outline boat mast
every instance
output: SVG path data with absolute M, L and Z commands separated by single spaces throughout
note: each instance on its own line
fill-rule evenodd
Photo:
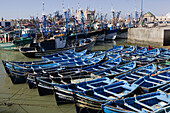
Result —
M 20 25 L 20 21 L 18 21 L 19 31 L 19 37 L 21 40 L 21 36 L 22 30 Z
M 140 16 L 141 20 L 140 18 L 141 22 L 141 27 L 143 24 L 143 0 L 141 0 L 141 18 Z
M 101 15 L 100 19 L 101 23 L 101 31 L 103 28 L 103 22 L 102 24 L 103 19 L 102 12 Z
M 128 24 L 128 28 L 132 27 L 131 26 L 131 16 L 129 12 L 128 15 L 128 20 L 129 20 Z
M 43 3 L 43 14 L 42 12 L 43 20 L 43 25 L 41 26 L 42 32 L 42 39 L 44 39 L 44 35 L 46 30 L 46 18 L 44 10 L 44 1 Z M 44 33 L 44 34 L 43 35 L 43 33 Z
M 72 17 L 74 21 L 73 20 L 74 23 L 75 33 L 76 39 L 76 43 L 77 41 L 77 31 L 76 26 L 75 22 L 76 24 L 76 20 L 74 16 L 74 14 Z
M 115 21 L 116 25 L 118 22 L 118 21 L 121 11 L 119 11 L 118 13 L 117 11 L 116 22 Z M 117 27 L 117 25 L 115 26 Z
M 66 35 L 68 32 L 68 11 L 65 10 L 64 5 L 64 0 L 63 1 L 62 6 L 65 17 L 65 22 L 64 23 L 66 24 L 64 24 L 66 27 Z
M 115 12 L 112 8 L 111 13 L 112 11 L 113 21 L 113 28 L 111 29 L 114 29 L 115 21 Z
M 66 33 L 68 33 L 68 23 L 67 25 L 68 21 L 68 17 L 66 9 L 64 12 L 65 16 L 65 21 L 66 29 Z

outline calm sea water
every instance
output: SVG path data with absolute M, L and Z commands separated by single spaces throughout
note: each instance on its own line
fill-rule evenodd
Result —
M 39 97 L 37 89 L 29 89 L 27 84 L 23 84 L 15 85 L 12 84 L 10 79 L 6 73 L 2 64 L 1 60 L 16 61 L 27 61 L 38 60 L 40 59 L 35 59 L 27 58 L 19 52 L 17 51 L 12 51 L 0 50 L 0 113 L 74 113 L 76 112 L 74 104 L 67 104 L 58 106 L 56 103 L 54 95 L 40 96 Z M 130 43 L 126 40 L 115 40 L 117 41 L 98 42 L 100 43 L 97 42 L 92 50 L 92 51 L 105 50 L 110 48 L 114 45 L 137 45 L 135 44 Z M 152 47 L 152 44 L 143 43 L 137 44 L 141 46 L 146 46 L 151 45 Z M 5 103 L 9 105 L 4 105 Z

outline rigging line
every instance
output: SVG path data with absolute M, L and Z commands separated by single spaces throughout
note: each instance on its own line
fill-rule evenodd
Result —
M 21 91 L 23 89 L 27 89 L 26 88 L 22 88 L 20 89 L 9 98 L 8 97 L 9 100 L 15 96 L 16 94 L 17 96 L 17 93 Z M 26 86 L 26 85 L 25 84 L 25 86 Z M 25 91 L 26 91 L 27 90 L 25 90 Z
M 69 107 L 71 108 L 66 111 L 64 111 L 57 105 L 61 112 L 64 113 L 69 112 L 67 111 L 73 110 L 73 106 L 75 106 L 73 103 L 71 107 Z
M 0 113 L 3 113 L 9 109 L 8 107 L 6 109 L 2 109 L 1 108 Z
M 43 107 L 50 108 L 57 107 L 55 105 L 51 105 L 47 106 L 43 105 L 37 105 L 29 104 L 25 104 L 13 103 L 9 103 L 7 104 L 14 105 L 18 105 L 22 106 L 21 105 L 26 106 L 30 106 L 39 107 Z
M 15 113 L 17 112 L 19 108 L 14 112 Z
M 9 100 L 15 96 L 19 91 L 21 91 L 22 88 L 20 89 L 9 98 L 8 97 Z
M 19 106 L 27 113 L 29 112 L 27 111 L 20 105 Z

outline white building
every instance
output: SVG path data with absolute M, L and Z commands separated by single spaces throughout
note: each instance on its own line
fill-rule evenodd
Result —
M 87 8 L 86 10 L 83 10 L 83 15 L 85 20 L 88 20 L 89 19 L 89 15 L 93 21 L 95 14 L 95 10 L 91 11 Z M 81 10 L 77 11 L 76 9 L 76 16 L 78 21 L 82 20 L 81 19 Z
M 0 21 L 0 26 L 3 27 L 9 27 L 13 26 L 13 22 L 11 21 Z
M 167 16 L 156 16 L 156 21 L 170 21 L 170 13 L 169 13 L 167 14 L 165 15 Z

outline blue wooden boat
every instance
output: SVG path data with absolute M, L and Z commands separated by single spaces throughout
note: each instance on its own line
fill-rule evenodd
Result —
M 51 63 L 47 64 L 37 65 L 19 64 L 8 62 L 6 62 L 6 68 L 10 68 L 18 71 L 31 72 L 39 70 L 46 70 L 50 68 L 57 68 L 54 70 L 60 70 L 62 66 L 63 67 L 79 67 L 77 66 L 81 67 L 80 66 L 92 65 L 92 64 L 100 62 L 105 57 L 105 53 L 101 53 L 101 54 L 93 58 L 89 58 L 87 57 L 92 57 L 94 54 L 87 56 L 85 56 L 85 60 L 83 57 L 79 59 L 75 60 L 76 59 L 65 60 L 65 63 L 64 61 L 60 63 Z
M 60 54 L 56 54 L 44 56 L 40 57 L 45 60 L 46 59 L 50 60 L 57 59 L 61 59 L 62 60 L 63 59 L 74 58 L 83 56 L 87 51 L 87 49 L 85 50 L 80 52 L 76 52 L 69 54 L 64 53 Z
M 86 74 L 88 73 L 82 71 L 81 69 L 85 68 L 84 66 L 83 68 L 79 68 L 71 69 L 73 68 L 69 69 L 63 70 L 55 72 L 49 72 L 51 73 L 48 72 L 44 74 L 44 73 L 41 75 L 51 75 L 51 74 L 56 77 L 56 76 L 62 78 L 63 79 L 65 77 L 69 77 L 67 76 L 74 78 L 75 78 L 76 75 L 79 79 L 82 75 L 82 77 L 85 75 L 89 76 L 88 75 L 90 74 Z M 118 58 L 114 58 L 114 60 L 112 59 L 113 60 L 109 60 L 109 62 L 103 62 L 106 63 L 115 64 L 112 66 L 114 66 L 120 63 L 121 58 L 117 56 L 120 56 L 117 54 L 113 55 Z M 46 90 L 44 87 L 41 87 L 42 90 Z M 104 63 L 100 63 L 102 67 L 102 65 Z M 49 82 L 46 82 L 46 84 L 48 83 L 51 84 Z M 35 81 L 30 82 L 32 81 L 29 82 L 33 83 Z M 40 95 L 45 95 L 43 93 Z M 98 66 L 100 66 L 99 64 Z M 48 77 L 47 79 L 49 79 Z M 42 80 L 41 82 L 43 82 Z M 47 92 L 49 91 L 45 91 Z M 45 93 L 47 94 L 49 93 Z
M 168 107 L 163 107 L 163 108 L 155 111 L 154 113 L 169 113 L 170 111 L 170 105 L 166 106 Z
M 141 56 L 146 57 L 155 57 L 159 55 L 160 53 L 160 49 L 159 48 L 155 48 L 155 49 L 150 50 L 143 54 L 141 54 Z
M 62 69 L 60 68 L 61 64 L 57 63 L 44 64 L 40 65 L 27 65 L 17 64 L 9 62 L 6 62 L 5 66 L 6 64 L 6 71 L 7 73 L 9 69 L 18 71 L 26 73 L 28 72 L 32 73 L 36 71 L 41 71 L 51 68 L 55 68 L 55 70 L 58 69 Z
M 53 63 L 53 60 L 43 59 L 45 60 L 34 61 L 22 62 L 24 61 L 19 62 L 13 61 L 7 61 L 9 62 L 19 64 L 28 65 L 26 64 L 31 65 L 38 65 L 42 64 Z M 63 57 L 64 57 L 65 54 L 67 56 L 72 54 L 73 55 L 81 57 L 79 56 L 81 55 L 86 55 L 84 54 L 88 51 L 86 50 L 80 52 L 76 52 L 74 55 L 74 50 L 69 50 L 71 51 L 66 50 L 68 51 L 65 51 L 58 53 L 57 54 Z M 3 61 L 4 65 L 6 61 Z M 59 60 L 61 60 L 60 58 Z
M 72 84 L 74 83 L 70 84 L 60 85 L 54 84 L 54 88 L 55 96 L 57 104 L 72 103 L 73 101 L 73 92 L 79 92 L 86 91 L 91 89 L 95 89 L 101 87 L 111 84 L 115 82 L 115 80 L 107 78 L 108 77 L 103 77 L 105 78 L 100 78 L 88 81 L 86 81 L 78 83 Z
M 56 57 L 67 56 L 73 54 L 75 54 L 76 53 L 74 49 L 70 49 L 72 50 L 68 50 L 56 53 L 49 55 L 43 56 L 40 58 L 44 59 L 47 58 Z
M 80 78 L 82 76 L 83 77 L 84 75 L 86 75 L 86 74 L 89 75 L 89 74 L 86 73 L 83 73 L 83 71 L 78 68 L 78 69 L 75 70 L 73 71 L 73 70 L 68 70 L 66 69 L 66 71 L 62 72 L 60 70 L 57 74 L 57 76 L 60 76 L 60 77 L 67 77 L 67 76 L 74 77 L 75 78 L 75 76 L 78 76 Z M 41 93 L 42 92 L 42 90 L 46 90 L 46 88 L 43 87 L 43 86 L 41 86 L 39 88 L 41 88 L 41 92 L 40 92 L 41 94 L 40 95 L 44 95 L 43 93 Z M 120 63 L 120 62 L 117 62 L 117 63 Z M 48 90 L 46 92 L 48 92 Z M 48 93 L 46 93 L 47 95 Z M 116 60 L 113 60 L 116 61 Z M 113 63 L 116 64 L 116 63 Z M 44 82 L 42 81 L 42 82 Z M 118 59 L 118 58 L 117 58 Z M 120 59 L 119 60 L 120 60 Z M 110 63 L 111 63 L 111 62 Z M 97 64 L 96 64 L 97 65 Z M 89 66 L 88 67 L 89 67 Z M 85 68 L 85 67 L 84 68 Z M 83 69 L 83 68 L 82 68 Z M 56 76 L 56 75 L 55 75 Z M 50 89 L 49 89 L 50 90 Z
M 94 89 L 82 92 L 74 92 L 73 97 L 74 95 L 74 101 L 76 108 L 77 113 L 88 113 L 86 112 L 95 113 L 102 113 L 102 104 L 104 104 L 109 101 L 115 100 L 123 98 L 127 96 L 133 96 L 135 94 L 139 94 L 140 92 L 138 90 L 138 85 L 132 85 L 130 86 L 127 82 L 123 81 L 121 81 L 102 87 L 101 87 Z
M 132 56 L 138 56 L 143 54 L 147 52 L 147 47 L 141 47 L 137 46 L 135 51 L 129 54 Z
M 146 92 L 151 92 L 155 91 L 159 88 L 167 84 L 168 83 L 170 83 L 170 72 L 169 74 L 170 67 L 166 67 L 168 68 L 164 68 L 156 71 L 152 73 L 151 74 L 139 79 L 135 82 L 132 84 L 136 84 L 138 85 Z
M 67 70 L 69 69 L 59 71 L 59 73 L 61 76 L 70 75 L 70 76 L 75 75 L 79 75 L 88 74 L 99 71 L 106 69 L 112 68 L 120 64 L 121 62 L 121 58 L 119 54 L 109 54 L 111 55 L 106 55 L 106 58 L 107 60 L 103 62 L 93 65 L 85 67 L 75 69 L 75 67 L 72 71 L 72 69 Z
M 134 47 L 136 46 L 126 46 L 128 47 L 124 47 L 124 49 L 120 52 L 121 56 L 123 56 L 128 55 L 128 57 L 130 53 L 134 52 L 136 48 Z
M 124 74 L 118 76 L 113 79 L 115 79 L 119 81 L 127 81 L 129 83 L 133 83 L 138 80 L 138 79 L 148 75 L 154 72 L 155 70 L 156 72 L 156 66 L 153 64 L 147 64 L 149 65 L 142 66 L 131 71 Z
M 65 59 L 59 60 L 54 60 L 56 59 L 52 60 L 53 62 L 62 64 L 67 63 L 71 63 L 84 61 L 92 59 L 94 56 L 97 56 L 96 52 L 91 52 L 93 53 L 86 54 L 82 56 L 75 58 L 66 59 L 64 60 Z M 49 61 L 51 61 L 50 59 Z
M 162 91 L 166 93 L 166 94 L 170 94 L 170 83 L 168 84 L 163 86 L 158 89 L 160 91 Z
M 113 45 L 113 48 L 106 50 L 106 52 L 119 53 L 117 52 L 123 51 L 121 50 L 125 47 L 121 46 L 117 46 Z
M 170 96 L 165 94 L 164 92 L 155 92 L 153 93 L 149 93 L 141 95 L 134 97 L 127 98 L 119 100 L 113 101 L 111 101 L 103 105 L 102 104 L 102 108 L 104 112 L 105 113 L 154 113 L 152 112 L 160 113 L 164 113 L 162 112 L 157 112 L 155 111 L 160 111 L 164 110 L 164 108 L 170 104 Z
M 13 70 L 9 69 L 9 76 L 13 84 L 19 84 L 26 83 L 27 79 L 27 77 L 28 73 L 25 73 Z
M 81 71 L 83 71 L 87 73 L 90 73 L 102 70 L 112 68 L 119 65 L 121 62 L 121 58 L 119 54 L 109 54 L 111 55 L 106 55 L 106 58 L 109 59 L 105 61 L 105 62 L 90 66 L 82 68 Z
M 136 60 L 138 65 L 143 65 L 156 61 L 156 58 L 155 57 L 160 54 L 160 52 L 159 48 L 154 49 L 147 51 L 147 50 L 146 46 L 145 48 L 140 49 L 135 52 L 135 51 L 130 54 L 126 55 L 122 58 L 123 62 L 129 62 L 135 60 Z
M 86 54 L 80 57 L 67 59 L 63 60 L 65 59 L 61 60 L 56 59 L 50 60 L 46 60 L 31 62 L 9 62 L 12 63 L 16 63 L 14 64 L 19 65 L 25 67 L 33 67 L 35 65 L 39 65 L 40 66 L 46 64 L 51 64 L 56 63 L 63 64 L 63 65 L 67 63 L 70 64 L 71 63 L 75 63 L 84 61 L 92 59 L 93 57 L 96 58 L 93 56 L 98 55 L 94 52 L 92 53 Z
M 84 60 L 92 58 L 95 54 L 94 52 L 89 54 L 84 54 L 83 56 L 75 58 L 69 59 L 63 60 L 65 59 L 61 60 L 60 58 L 60 60 L 56 59 L 50 60 L 46 59 L 48 60 L 35 61 L 25 62 L 21 62 L 9 61 L 3 61 L 3 62 L 6 67 L 6 63 L 8 62 L 12 64 L 21 66 L 22 67 L 27 67 L 27 68 L 31 67 L 35 65 L 41 65 L 39 66 L 47 64 L 60 63 L 60 64 L 63 63 L 67 63 L 84 61 Z
M 80 41 L 78 45 L 70 47 L 65 47 L 59 48 L 57 47 L 56 49 L 56 44 L 55 39 L 50 40 L 46 40 L 40 44 L 36 44 L 38 45 L 35 47 L 24 47 L 19 49 L 20 52 L 27 57 L 32 58 L 41 58 L 39 57 L 44 56 L 52 54 L 59 52 L 62 52 L 63 51 L 75 49 L 75 51 L 81 51 L 87 49 L 89 51 L 91 50 L 94 45 L 96 41 L 96 39 L 90 38 L 88 38 L 88 40 L 87 38 L 85 42 L 84 40 L 86 39 L 80 40 Z M 65 42 L 59 44 L 67 43 L 64 41 L 65 37 L 59 37 L 64 39 L 61 40 L 62 41 L 62 40 Z M 58 41 L 60 41 L 60 39 L 57 38 Z M 42 47 L 37 46 L 39 45 Z
M 145 65 L 150 63 L 157 62 L 156 57 L 146 57 L 142 58 L 136 59 L 137 65 Z
M 165 51 L 160 54 L 155 58 L 160 61 L 168 60 L 170 57 L 170 50 L 166 50 L 168 51 Z
M 92 73 L 92 75 L 103 76 L 109 77 L 110 78 L 114 78 L 114 77 L 123 73 L 125 73 L 135 68 L 136 68 L 136 62 L 134 61 L 131 62 L 123 65 L 120 65 L 116 67 L 110 69 L 106 69 L 101 71 L 98 71 L 94 73 Z
M 62 63 L 62 66 L 67 67 L 79 67 L 91 65 L 96 64 L 103 60 L 105 56 L 105 53 L 102 53 L 100 54 L 95 57 L 83 60 L 76 61 L 70 62 L 68 62 Z
M 170 63 L 169 59 L 167 60 L 158 60 L 157 65 L 159 69 L 166 68 L 166 67 L 170 67 Z
M 76 76 L 72 76 L 58 77 L 54 77 L 50 75 L 49 77 L 37 77 L 35 78 L 36 84 L 38 88 L 39 95 L 41 96 L 46 95 L 53 94 L 54 85 L 58 85 L 57 86 L 61 84 L 73 84 L 82 82 L 92 80 L 96 78 L 98 78 L 93 76 L 88 75 Z
M 89 75 L 88 73 L 82 70 L 83 69 L 85 69 L 83 68 L 87 69 L 85 70 L 89 69 L 88 72 L 89 70 L 89 74 L 91 71 L 97 71 L 97 66 L 99 70 L 99 66 L 100 67 L 102 67 L 102 65 L 106 67 L 106 66 L 109 68 L 113 66 L 119 65 L 120 61 L 121 63 L 121 58 L 119 56 L 121 55 L 117 54 L 115 54 L 112 56 L 113 58 L 107 56 L 105 57 L 108 57 L 108 61 L 107 59 L 104 63 L 95 64 L 94 66 L 87 66 L 90 68 L 85 68 L 86 67 L 80 68 L 73 68 L 58 70 L 51 68 L 53 69 L 48 68 L 50 69 L 45 69 L 40 72 L 38 69 L 38 72 L 35 69 L 33 73 L 35 74 L 31 77 L 34 78 L 35 75 L 36 77 L 38 73 L 38 75 L 38 77 L 43 76 L 47 76 L 51 75 L 57 77 L 63 77 L 72 76 L 76 76 Z M 31 79 L 30 77 L 30 82 L 31 84 L 36 81 L 34 80 L 36 79 Z M 31 87 L 36 85 L 34 84 L 32 85 L 31 86 Z M 100 69 L 101 70 L 103 68 Z M 108 63 L 108 66 L 107 65 Z M 94 69 L 96 70 L 93 70 Z
M 132 53 L 126 54 L 126 55 L 122 57 L 123 62 L 125 63 L 136 60 L 137 59 L 141 58 L 141 55 L 147 52 L 147 47 L 142 47 L 136 46 L 136 47 L 135 51 L 131 52 Z
M 46 73 L 46 71 L 44 70 L 51 68 L 49 69 L 54 68 L 56 69 L 54 70 L 61 69 L 58 64 L 54 63 L 53 64 L 37 65 L 32 65 L 29 67 L 21 67 L 21 63 L 20 65 L 13 65 L 15 64 L 10 65 L 10 64 L 11 63 L 7 63 L 7 65 L 9 64 L 10 68 L 7 69 L 10 70 L 14 70 L 9 72 L 9 73 L 12 80 L 13 81 L 18 79 L 20 80 L 17 80 L 21 82 L 20 83 L 25 83 L 26 81 L 26 77 L 27 79 L 26 73 L 33 73 L 31 72 L 38 73 L 42 73 L 40 72 Z M 94 58 L 92 58 L 92 60 L 87 59 L 88 62 L 84 61 L 81 61 L 85 64 L 83 65 L 87 64 L 85 65 L 90 64 L 88 65 L 99 62 L 100 61 L 104 58 L 105 54 L 101 54 L 103 55 L 100 55 Z M 81 63 L 82 62 L 73 62 L 73 63 L 61 64 L 64 65 L 73 66 L 74 63 L 74 67 L 75 66 L 79 66 L 77 65 Z M 22 79 L 24 76 L 24 80 L 22 81 L 20 81 L 21 77 Z M 13 76 L 13 80 L 12 78 Z M 19 83 L 19 82 L 16 82 L 18 83 Z M 82 67 L 82 64 L 81 65 Z

